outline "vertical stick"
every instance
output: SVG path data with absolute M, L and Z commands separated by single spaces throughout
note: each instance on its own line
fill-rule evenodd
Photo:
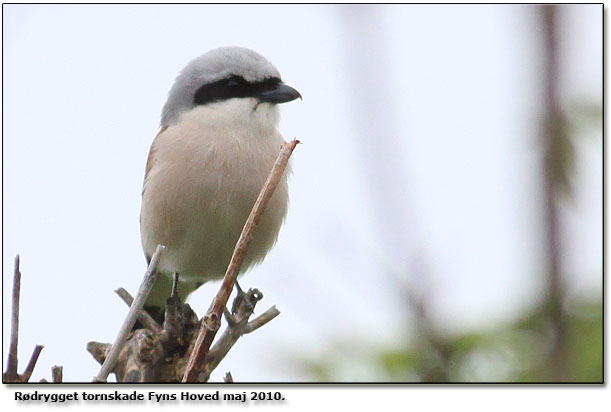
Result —
M 20 296 L 20 285 L 21 281 L 20 264 L 20 256 L 16 254 L 14 272 L 12 296 L 11 331 L 9 351 L 7 362 L 7 367 L 6 371 L 3 375 L 3 382 L 10 383 L 21 383 L 28 382 L 32 374 L 43 347 L 42 345 L 36 345 L 23 374 L 18 374 L 17 370 L 18 366 L 18 346 L 19 324 Z
M 7 365 L 7 370 L 6 372 L 7 376 L 17 376 L 18 360 L 18 345 L 19 323 L 20 290 L 21 275 L 20 270 L 20 256 L 16 255 L 15 259 L 13 284 L 12 299 L 12 309 L 11 337 Z
M 548 285 L 551 318 L 554 331 L 554 339 L 550 363 L 552 370 L 552 380 L 557 381 L 565 381 L 568 376 L 566 368 L 566 329 L 563 309 L 564 295 L 562 274 L 559 205 L 560 188 L 558 183 L 561 178 L 558 174 L 559 166 L 564 160 L 559 150 L 559 139 L 561 139 L 562 115 L 559 103 L 560 99 L 558 87 L 559 83 L 558 32 L 558 5 L 541 5 L 539 9 L 544 30 L 544 103 L 545 115 L 543 129 L 541 136 L 541 145 L 544 152 L 543 168 L 545 241 L 547 246 L 547 261 L 549 274 Z

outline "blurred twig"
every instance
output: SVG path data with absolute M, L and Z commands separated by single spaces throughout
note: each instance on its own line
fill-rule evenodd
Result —
M 568 186 L 568 170 L 570 159 L 564 146 L 571 144 L 564 135 L 564 118 L 560 108 L 559 81 L 560 61 L 558 57 L 559 40 L 558 31 L 558 5 L 541 5 L 539 9 L 544 29 L 543 55 L 544 63 L 544 121 L 541 142 L 544 154 L 543 166 L 544 208 L 544 219 L 545 241 L 547 247 L 548 285 L 549 310 L 554 331 L 554 341 L 550 359 L 550 366 L 552 370 L 552 380 L 557 381 L 563 381 L 567 380 L 566 361 L 566 329 L 563 309 L 564 295 L 561 262 L 561 254 L 559 212 L 559 204 L 563 188 Z
M 384 71 L 379 70 L 380 64 L 393 64 L 392 55 L 386 48 L 387 40 L 382 29 L 385 23 L 378 7 L 361 5 L 353 7 L 344 5 L 339 7 L 344 23 L 344 48 L 350 69 L 348 78 L 351 82 L 352 104 L 355 114 L 354 121 L 359 142 L 356 146 L 363 161 L 363 186 L 369 190 L 376 233 L 387 260 L 391 265 L 388 272 L 405 292 L 408 309 L 416 318 L 415 331 L 432 356 L 421 364 L 417 371 L 421 379 L 428 382 L 448 381 L 449 359 L 433 321 L 429 316 L 428 299 L 414 290 L 414 282 L 429 280 L 430 273 L 417 273 L 428 266 L 421 252 L 419 222 L 413 215 L 414 199 L 409 198 L 411 180 L 398 149 L 405 140 L 405 131 L 399 128 L 399 117 L 392 105 L 379 105 L 371 102 L 391 102 L 395 96 L 396 88 Z M 376 84 L 373 88 L 362 88 L 361 84 Z M 402 281 L 409 277 L 408 286 Z

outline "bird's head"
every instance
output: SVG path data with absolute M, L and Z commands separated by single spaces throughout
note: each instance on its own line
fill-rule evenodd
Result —
M 265 57 L 250 49 L 239 47 L 221 47 L 208 52 L 191 61 L 180 73 L 169 93 L 168 99 L 163 108 L 161 122 L 163 126 L 168 126 L 177 121 L 181 114 L 199 106 L 222 102 L 232 99 L 254 99 L 255 107 L 262 103 L 267 103 L 272 105 L 288 102 L 301 97 L 300 93 L 295 89 L 283 83 L 277 69 Z

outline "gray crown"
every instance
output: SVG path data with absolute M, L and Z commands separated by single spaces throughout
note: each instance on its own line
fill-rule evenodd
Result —
M 196 91 L 202 86 L 233 75 L 242 76 L 246 81 L 253 82 L 260 81 L 272 77 L 280 78 L 280 74 L 270 61 L 255 51 L 241 47 L 222 47 L 210 51 L 192 60 L 179 74 L 169 92 L 168 98 L 162 110 L 161 126 L 167 126 L 176 121 L 181 113 L 194 107 L 193 99 Z

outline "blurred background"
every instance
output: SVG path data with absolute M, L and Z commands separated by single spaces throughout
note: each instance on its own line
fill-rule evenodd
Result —
M 14 255 L 21 254 L 22 285 L 19 354 L 22 370 L 35 344 L 45 345 L 32 380 L 49 379 L 51 365 L 64 365 L 64 382 L 90 381 L 100 368 L 84 348 L 89 340 L 112 342 L 127 309 L 112 291 L 121 286 L 135 292 L 146 268 L 138 228 L 141 187 L 148 148 L 158 129 L 160 111 L 175 76 L 193 58 L 218 46 L 237 45 L 257 50 L 277 66 L 286 82 L 300 90 L 305 99 L 282 106 L 281 133 L 303 141 L 294 154 L 290 212 L 277 244 L 264 263 L 241 278 L 242 287 L 257 287 L 265 294 L 257 313 L 275 304 L 283 313 L 266 327 L 241 339 L 210 378 L 217 382 L 229 370 L 236 381 L 433 382 L 602 382 L 603 170 L 602 135 L 602 5 L 143 5 L 3 5 L 3 363 L 8 351 L 11 285 Z M 202 315 L 220 284 L 208 283 L 189 302 Z

